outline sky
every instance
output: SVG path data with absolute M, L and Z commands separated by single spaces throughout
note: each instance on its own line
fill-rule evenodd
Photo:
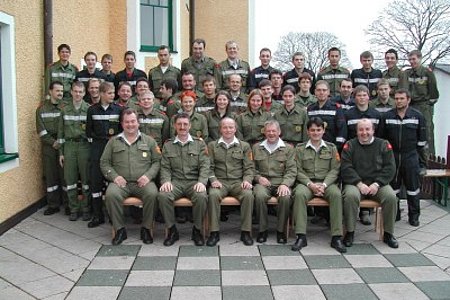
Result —
M 367 36 L 363 33 L 370 23 L 371 24 L 388 4 L 391 0 L 342 0 L 338 1 L 326 0 L 315 0 L 311 1 L 299 0 L 255 0 L 255 53 L 253 56 L 255 60 L 249 62 L 253 66 L 258 66 L 260 63 L 258 59 L 260 49 L 264 47 L 270 48 L 273 54 L 276 50 L 281 36 L 288 34 L 290 32 L 308 32 L 323 31 L 335 34 L 346 46 L 345 48 L 348 56 L 354 68 L 360 68 L 359 54 L 366 50 L 370 50 Z

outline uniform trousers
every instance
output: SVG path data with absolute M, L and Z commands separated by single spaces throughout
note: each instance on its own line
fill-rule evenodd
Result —
M 397 209 L 397 199 L 394 191 L 390 185 L 386 185 L 379 188 L 378 193 L 370 197 L 381 204 L 383 213 L 384 231 L 393 234 L 394 232 L 394 226 Z M 355 225 L 360 203 L 362 196 L 358 188 L 354 185 L 344 185 L 343 195 L 344 223 L 348 232 L 355 232 Z M 369 197 L 364 196 L 365 200 Z
M 219 231 L 220 207 L 220 203 L 224 197 L 229 196 L 235 197 L 240 202 L 241 222 L 241 231 L 251 231 L 252 221 L 252 214 L 253 208 L 254 198 L 252 190 L 246 190 L 241 187 L 242 182 L 228 182 L 220 180 L 222 184 L 222 188 L 209 188 L 209 196 L 208 209 L 209 215 L 210 231 Z
M 306 234 L 307 220 L 307 203 L 315 197 L 311 190 L 306 186 L 302 184 L 298 184 L 294 191 L 293 212 L 293 218 L 295 226 L 295 234 Z M 325 192 L 322 198 L 326 200 L 329 204 L 330 217 L 331 233 L 332 236 L 342 236 L 342 219 L 343 213 L 341 192 L 337 185 L 333 184 L 325 188 Z
M 268 227 L 268 213 L 267 204 L 272 196 L 276 196 L 277 192 L 278 186 L 272 186 L 268 187 L 258 184 L 254 188 L 255 202 L 255 206 L 256 216 L 259 221 L 259 232 L 267 231 Z M 284 232 L 286 227 L 287 220 L 289 216 L 291 201 L 291 196 L 276 197 L 278 201 L 277 212 L 277 232 Z
M 105 197 L 107 209 L 115 230 L 125 227 L 125 223 L 122 203 L 127 197 L 134 196 L 142 200 L 143 202 L 143 215 L 142 226 L 148 229 L 152 229 L 155 209 L 158 192 L 157 188 L 154 182 L 148 182 L 144 187 L 139 187 L 136 182 L 128 182 L 125 187 L 120 187 L 112 182 L 108 186 Z
M 203 228 L 203 220 L 207 207 L 208 196 L 206 192 L 195 192 L 193 189 L 194 185 L 198 183 L 197 181 L 174 180 L 172 181 L 173 189 L 171 192 L 159 192 L 158 197 L 158 202 L 159 206 L 164 218 L 167 229 L 175 225 L 175 218 L 173 202 L 181 197 L 185 197 L 189 198 L 192 203 L 193 216 L 194 222 L 195 227 L 199 230 Z

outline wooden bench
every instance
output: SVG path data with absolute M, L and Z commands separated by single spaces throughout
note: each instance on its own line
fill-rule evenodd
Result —
M 450 172 L 450 169 L 427 169 L 424 178 L 431 178 L 433 185 L 432 190 L 432 194 L 433 200 L 439 203 L 440 205 L 447 206 L 448 198 L 448 192 Z M 442 191 L 441 193 L 437 193 L 437 188 L 437 187 L 441 187 Z M 443 195 L 441 197 L 437 197 L 437 194 Z
M 375 232 L 379 233 L 379 239 L 382 240 L 383 238 L 384 230 L 383 221 L 382 208 L 380 203 L 376 201 L 367 199 L 362 199 L 360 202 L 360 208 L 373 208 L 375 211 Z M 329 207 L 329 203 L 324 199 L 322 198 L 316 197 L 309 201 L 307 205 L 310 206 Z
M 224 197 L 221 202 L 221 206 L 240 206 L 240 202 L 236 198 L 228 196 L 226 197 Z M 276 197 L 271 197 L 267 203 L 269 205 L 278 205 L 278 201 Z M 288 239 L 289 237 L 289 228 L 290 218 L 288 218 L 286 226 L 286 235 Z M 252 234 L 252 232 L 249 233 Z
M 142 208 L 143 206 L 143 201 L 140 199 L 136 197 L 129 197 L 125 199 L 124 200 L 122 203 L 123 206 L 134 206 Z M 112 238 L 114 239 L 116 233 L 114 228 L 112 225 Z M 153 233 L 151 230 L 152 235 L 153 237 Z

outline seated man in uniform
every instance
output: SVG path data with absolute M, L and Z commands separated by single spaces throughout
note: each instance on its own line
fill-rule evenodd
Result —
M 116 234 L 112 241 L 113 245 L 121 244 L 127 237 L 124 220 L 122 203 L 124 199 L 130 196 L 135 196 L 143 200 L 143 221 L 141 231 L 141 239 L 145 244 L 149 244 L 153 242 L 153 238 L 150 231 L 153 225 L 154 211 L 158 192 L 154 181 L 160 169 L 161 152 L 155 140 L 139 131 L 138 114 L 132 109 L 126 109 L 121 113 L 120 120 L 123 132 L 109 140 L 101 157 L 100 162 L 100 166 L 103 174 L 110 182 L 105 195 L 107 208 L 113 224 Z
M 169 230 L 167 238 L 163 241 L 165 246 L 171 246 L 180 238 L 175 223 L 175 219 L 173 203 L 176 200 L 184 196 L 188 197 L 192 201 L 194 225 L 192 231 L 192 239 L 197 247 L 204 245 L 204 239 L 200 232 L 207 206 L 207 199 L 206 186 L 209 174 L 210 162 L 206 145 L 204 141 L 196 137 L 192 137 L 189 132 L 191 126 L 189 114 L 181 113 L 174 116 L 174 124 L 176 136 L 165 143 L 163 147 L 162 156 L 160 178 L 161 185 L 158 197 L 158 202 L 166 224 L 166 226 Z
M 255 177 L 256 185 L 254 189 L 256 214 L 259 219 L 259 232 L 257 238 L 257 242 L 262 243 L 267 241 L 268 233 L 268 214 L 267 203 L 273 195 L 278 198 L 278 202 L 277 243 L 287 243 L 287 238 L 285 229 L 290 210 L 291 196 L 291 188 L 295 181 L 296 173 L 295 153 L 293 147 L 283 141 L 280 137 L 281 132 L 279 123 L 275 120 L 265 121 L 264 128 L 265 141 L 253 145 L 253 152 L 254 156 L 256 173 Z
M 372 198 L 381 203 L 383 212 L 384 230 L 384 236 L 383 240 L 390 248 L 398 248 L 398 243 L 394 236 L 394 226 L 397 208 L 397 199 L 394 191 L 389 184 L 394 179 L 396 168 L 392 145 L 387 141 L 374 136 L 374 124 L 368 119 L 365 118 L 358 121 L 357 126 L 357 137 L 352 139 L 345 143 L 342 153 L 341 171 L 341 175 L 344 187 L 343 192 L 344 223 L 347 230 L 344 240 L 345 246 L 351 247 L 353 243 L 356 219 L 361 198 Z
M 236 123 L 232 118 L 226 117 L 220 121 L 220 128 L 221 136 L 217 141 L 213 141 L 208 144 L 208 150 L 210 157 L 211 167 L 211 171 L 209 179 L 211 186 L 209 190 L 209 200 L 208 204 L 210 221 L 210 236 L 207 241 L 207 246 L 215 246 L 220 239 L 219 231 L 220 201 L 228 195 L 238 198 L 241 205 L 241 241 L 248 246 L 252 245 L 253 241 L 250 234 L 252 223 L 252 214 L 254 197 L 252 191 L 252 184 L 254 173 L 253 155 L 249 144 L 236 138 Z
M 340 158 L 336 147 L 333 143 L 325 142 L 322 138 L 325 131 L 324 122 L 319 117 L 313 117 L 307 123 L 307 130 L 309 138 L 308 142 L 300 144 L 296 147 L 297 180 L 298 184 L 295 189 L 294 193 L 293 216 L 297 238 L 291 249 L 294 251 L 298 251 L 303 247 L 307 246 L 306 234 L 307 218 L 307 202 L 316 197 L 323 197 L 329 204 L 330 208 L 331 234 L 332 234 L 331 247 L 335 248 L 338 252 L 343 253 L 347 251 L 342 241 L 342 201 L 341 192 L 339 188 L 336 184 L 338 178 L 340 165 Z

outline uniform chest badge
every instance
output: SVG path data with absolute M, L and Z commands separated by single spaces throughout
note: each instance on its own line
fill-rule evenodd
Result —
M 110 128 L 108 132 L 110 134 L 108 135 L 113 135 L 114 133 L 114 129 L 112 128 Z
M 296 126 L 295 129 L 296 132 L 301 132 L 301 126 Z
M 143 152 L 142 155 L 144 158 L 147 158 L 148 155 L 147 152 Z

